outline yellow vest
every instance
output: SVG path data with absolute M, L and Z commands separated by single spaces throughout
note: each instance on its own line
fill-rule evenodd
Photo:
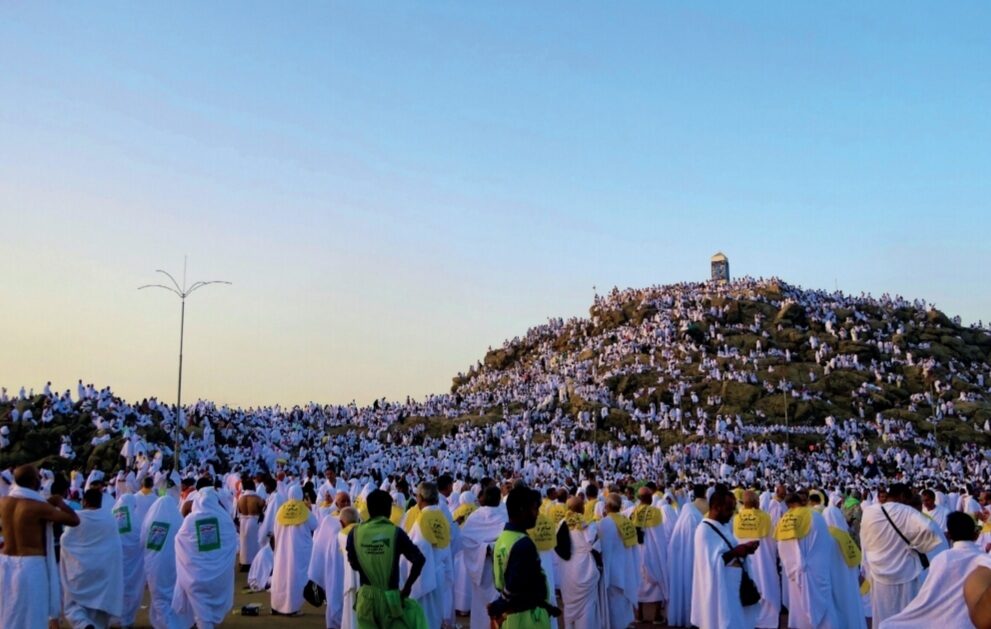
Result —
M 307 521 L 310 514 L 309 510 L 304 502 L 299 500 L 290 500 L 283 504 L 279 509 L 276 515 L 276 520 L 279 525 L 286 526 L 299 525 Z
M 811 529 L 812 521 L 812 509 L 805 507 L 790 509 L 782 515 L 777 525 L 775 532 L 775 539 L 779 541 L 784 541 L 801 539 L 808 535 Z
M 636 528 L 629 518 L 617 513 L 611 513 L 607 516 L 612 519 L 616 527 L 624 547 L 629 548 L 638 544 L 638 537 L 636 532 Z
M 636 527 L 641 528 L 652 528 L 663 523 L 663 514 L 660 509 L 652 506 L 640 503 L 636 506 L 632 512 L 630 518 Z
M 744 540 L 763 539 L 771 534 L 771 519 L 769 515 L 759 509 L 753 508 L 743 508 L 736 515 L 733 522 L 733 529 L 734 535 L 737 539 Z
M 451 540 L 450 524 L 442 511 L 438 510 L 420 511 L 419 520 L 420 530 L 424 537 L 429 542 L 435 547 L 442 549 L 447 548 Z

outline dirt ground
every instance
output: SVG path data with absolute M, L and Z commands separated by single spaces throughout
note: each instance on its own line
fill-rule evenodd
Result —
M 227 627 L 253 627 L 259 629 L 324 629 L 324 610 L 315 608 L 304 602 L 302 615 L 294 617 L 271 616 L 270 597 L 269 592 L 253 593 L 246 591 L 246 573 L 238 572 L 236 576 L 235 603 L 232 612 L 222 626 Z M 151 629 L 148 616 L 147 594 L 138 615 L 136 627 L 142 629 Z M 242 606 L 255 602 L 262 606 L 259 616 L 240 616 Z M 458 626 L 467 629 L 469 625 L 469 617 L 458 617 Z M 662 629 L 664 625 L 648 623 L 636 625 L 642 628 Z

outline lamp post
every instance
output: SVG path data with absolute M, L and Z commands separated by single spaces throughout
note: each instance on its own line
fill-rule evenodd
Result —
M 199 288 L 214 284 L 222 284 L 231 285 L 229 281 L 218 280 L 208 281 L 197 281 L 187 287 L 186 282 L 186 258 L 184 258 L 183 282 L 181 287 L 172 275 L 161 269 L 155 271 L 164 275 L 171 281 L 172 286 L 161 284 L 151 284 L 140 286 L 138 290 L 149 288 L 161 288 L 173 293 L 179 297 L 181 302 L 180 337 L 178 379 L 178 387 L 174 433 L 174 463 L 173 468 L 177 473 L 179 469 L 180 437 L 180 431 L 182 416 L 181 398 L 182 386 L 182 373 L 184 330 L 185 299 Z

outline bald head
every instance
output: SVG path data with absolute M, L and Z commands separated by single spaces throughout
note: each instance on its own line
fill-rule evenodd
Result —
M 337 509 L 341 510 L 350 506 L 351 506 L 351 500 L 348 492 L 341 491 L 336 494 L 334 501 L 334 504 Z
M 620 494 L 614 493 L 610 493 L 605 500 L 605 508 L 607 512 L 614 513 L 618 513 L 622 507 L 622 498 Z
M 584 508 L 585 502 L 581 496 L 572 496 L 567 500 L 566 505 L 567 509 L 573 513 L 582 514 L 584 513 Z
M 653 494 L 649 487 L 643 486 L 638 491 L 638 498 L 641 504 L 651 505 L 653 498 Z
M 742 501 L 745 508 L 752 509 L 759 507 L 759 499 L 756 492 L 752 490 L 746 490 L 743 494 Z
M 346 507 L 340 511 L 340 522 L 342 526 L 347 526 L 351 524 L 356 524 L 359 520 L 359 511 L 353 507 Z
M 14 471 L 13 477 L 15 484 L 23 488 L 37 491 L 41 486 L 39 473 L 37 469 L 34 465 L 28 464 L 17 467 Z

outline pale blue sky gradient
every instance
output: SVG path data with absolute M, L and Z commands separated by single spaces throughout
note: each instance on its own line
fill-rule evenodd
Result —
M 78 378 L 113 386 L 127 397 L 174 396 L 178 306 L 164 293 L 137 292 L 159 266 L 180 272 L 183 253 L 190 256 L 191 279 L 227 278 L 235 284 L 195 294 L 188 308 L 185 394 L 239 404 L 367 401 L 446 391 L 452 377 L 494 346 L 551 316 L 586 314 L 593 290 L 706 278 L 712 252 L 726 251 L 734 274 L 773 275 L 807 286 L 923 297 L 968 321 L 991 318 L 988 263 L 991 252 L 991 5 L 984 3 L 575 3 L 4 3 L 0 8 L 0 216 L 3 225 L 0 384 L 69 387 Z

